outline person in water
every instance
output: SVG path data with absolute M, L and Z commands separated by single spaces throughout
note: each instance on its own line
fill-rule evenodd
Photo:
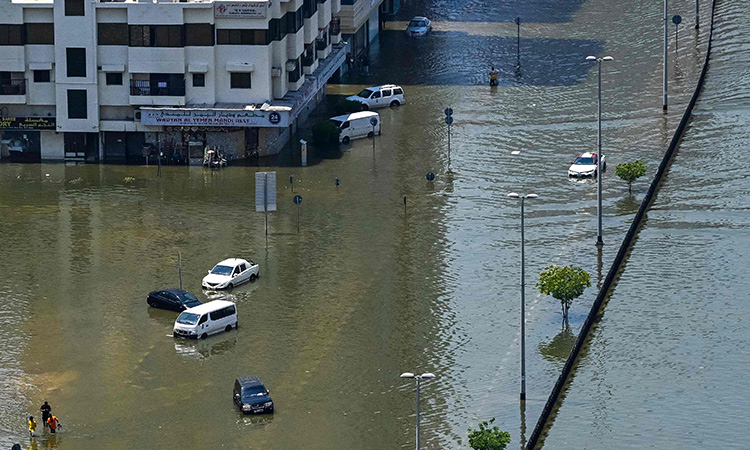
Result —
M 490 86 L 497 86 L 498 84 L 498 73 L 495 69 L 493 65 L 489 73 L 490 79 Z
M 56 416 L 52 415 L 48 418 L 47 422 L 49 426 L 50 430 L 50 433 L 56 433 L 57 426 L 61 426 Z
M 42 412 L 42 417 L 43 427 L 47 427 L 47 419 L 50 417 L 51 413 L 51 407 L 46 400 L 43 404 L 40 408 L 41 414 Z
M 35 436 L 35 431 L 37 424 L 38 423 L 34 420 L 33 416 L 29 416 L 28 422 L 28 426 L 30 438 Z

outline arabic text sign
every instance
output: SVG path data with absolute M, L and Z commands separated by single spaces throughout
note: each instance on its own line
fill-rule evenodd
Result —
M 214 18 L 255 19 L 261 19 L 266 18 L 268 5 L 268 2 L 262 1 L 245 1 L 241 2 L 214 2 Z
M 32 130 L 55 130 L 56 121 L 54 117 L 0 117 L 0 129 Z
M 225 127 L 284 127 L 289 125 L 289 119 L 288 112 L 282 111 L 272 111 L 212 110 L 171 109 L 141 109 L 141 123 L 145 125 L 160 126 L 192 126 Z
M 257 212 L 276 211 L 276 172 L 256 172 L 255 176 L 256 210 Z

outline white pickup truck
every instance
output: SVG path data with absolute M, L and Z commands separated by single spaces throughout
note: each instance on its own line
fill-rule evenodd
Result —
M 203 288 L 213 290 L 226 289 L 230 289 L 243 283 L 255 280 L 259 275 L 259 265 L 247 260 L 236 258 L 230 258 L 220 262 L 203 278 L 202 283 Z

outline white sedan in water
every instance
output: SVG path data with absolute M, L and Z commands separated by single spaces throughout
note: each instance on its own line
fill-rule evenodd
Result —
M 428 34 L 431 30 L 431 21 L 425 17 L 414 17 L 409 23 L 406 30 L 408 36 L 424 36 Z
M 568 171 L 569 177 L 592 177 L 597 176 L 597 154 L 595 153 L 586 152 L 579 155 L 571 164 Z M 606 156 L 604 156 L 601 161 L 602 165 L 602 171 L 606 171 Z
M 230 258 L 220 262 L 203 278 L 202 283 L 203 288 L 212 290 L 225 289 L 230 289 L 240 284 L 256 279 L 259 275 L 259 265 L 247 260 L 236 258 Z

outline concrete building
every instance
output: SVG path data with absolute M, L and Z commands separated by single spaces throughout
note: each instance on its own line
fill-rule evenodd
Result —
M 143 153 L 160 149 L 169 157 L 195 163 L 201 160 L 205 146 L 219 147 L 230 159 L 277 153 L 325 93 L 325 84 L 345 60 L 346 53 L 338 28 L 331 27 L 332 14 L 340 12 L 340 0 L 255 0 L 251 1 L 195 0 L 0 0 L 0 148 L 3 156 L 22 154 L 43 159 L 100 161 L 143 160 Z
M 341 0 L 341 7 L 339 12 L 334 15 L 334 25 L 340 28 L 343 38 L 346 43 L 347 53 L 356 58 L 368 49 L 371 41 L 376 38 L 383 27 L 383 22 L 386 14 L 393 10 L 394 0 Z

